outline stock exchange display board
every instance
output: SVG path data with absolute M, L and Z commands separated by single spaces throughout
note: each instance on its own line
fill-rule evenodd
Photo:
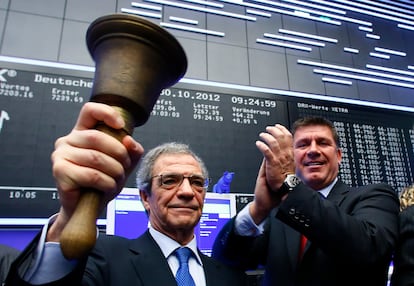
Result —
M 170 88 L 164 89 L 153 109 L 149 120 L 142 126 L 135 128 L 133 135 L 147 150 L 163 142 L 172 141 L 187 143 L 203 158 L 210 172 L 211 182 L 210 190 L 225 171 L 234 172 L 230 192 L 251 194 L 262 157 L 254 144 L 260 132 L 264 131 L 266 126 L 278 123 L 288 126 L 297 118 L 308 115 L 319 115 L 331 119 L 338 129 L 342 143 L 343 153 L 340 177 L 346 184 L 355 185 L 386 181 L 398 191 L 414 182 L 412 170 L 414 165 L 414 118 L 413 113 L 326 101 L 307 99 L 221 87 L 207 86 L 180 82 Z M 47 217 L 58 210 L 58 200 L 51 171 L 50 156 L 57 138 L 69 133 L 74 124 L 81 106 L 88 101 L 93 83 L 93 72 L 7 63 L 0 63 L 0 158 L 1 165 L 0 180 L 0 218 L 15 217 Z M 127 182 L 127 187 L 135 187 L 133 174 Z
M 0 159 L 2 167 L 0 174 L 0 218 L 10 215 L 17 216 L 16 211 L 8 211 L 14 207 L 21 210 L 20 216 L 50 216 L 50 208 L 34 208 L 40 199 L 42 204 L 58 207 L 58 203 L 51 171 L 50 156 L 57 138 L 68 133 L 74 124 L 81 107 L 89 98 L 93 81 L 93 73 L 84 73 L 82 77 L 73 71 L 44 68 L 42 71 L 23 66 L 7 66 L 3 71 L 3 79 L 0 83 L 0 106 L 2 114 L 0 134 Z M 233 192 L 252 193 L 261 160 L 261 156 L 255 145 L 259 132 L 276 122 L 288 125 L 287 103 L 279 100 L 270 95 L 257 96 L 233 92 L 223 89 L 211 89 L 193 85 L 179 83 L 173 87 L 164 89 L 155 105 L 148 121 L 142 126 L 135 128 L 133 135 L 147 150 L 166 141 L 175 141 L 189 144 L 204 160 L 210 173 L 212 187 L 226 171 L 235 172 L 231 187 Z M 126 187 L 135 187 L 135 178 L 131 174 Z

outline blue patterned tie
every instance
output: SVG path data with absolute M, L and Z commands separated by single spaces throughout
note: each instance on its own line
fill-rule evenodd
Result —
M 191 250 L 186 247 L 182 247 L 184 248 L 179 248 L 175 250 L 175 254 L 177 257 L 180 263 L 179 268 L 176 274 L 176 278 L 177 284 L 179 286 L 195 286 L 194 280 L 193 279 L 189 271 L 188 262 L 189 258 L 191 255 Z

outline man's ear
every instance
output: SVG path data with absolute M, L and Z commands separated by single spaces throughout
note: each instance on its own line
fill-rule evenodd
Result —
M 148 200 L 149 195 L 148 195 L 146 191 L 140 190 L 140 195 L 141 201 L 147 213 L 148 213 L 150 208 Z

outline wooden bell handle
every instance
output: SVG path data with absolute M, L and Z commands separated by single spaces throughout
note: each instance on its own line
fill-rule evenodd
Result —
M 64 256 L 68 259 L 79 259 L 86 256 L 95 245 L 97 233 L 96 232 L 96 221 L 99 215 L 103 193 L 91 188 L 83 189 L 77 206 L 72 216 L 62 232 L 60 239 L 60 245 Z M 133 119 L 124 109 L 117 107 L 113 107 L 118 110 L 126 123 L 126 127 L 123 129 L 116 130 L 103 124 L 96 125 L 96 129 L 106 133 L 116 138 L 120 141 L 128 134 L 132 134 L 133 128 Z

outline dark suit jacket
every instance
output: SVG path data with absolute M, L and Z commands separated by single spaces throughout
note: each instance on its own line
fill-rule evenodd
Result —
M 400 212 L 400 219 L 399 223 L 400 227 L 400 235 L 396 250 L 394 256 L 393 260 L 394 266 L 394 270 L 392 275 L 391 286 L 403 286 L 414 285 L 414 205 L 412 205 Z
M 393 250 L 398 236 L 398 222 L 399 202 L 396 194 L 387 184 L 378 184 L 355 188 L 351 188 L 338 181 L 326 200 L 303 184 L 298 185 L 279 206 L 271 214 L 265 227 L 265 232 L 256 238 L 237 236 L 234 231 L 234 220 L 230 221 L 222 230 L 216 240 L 213 250 L 213 256 L 229 264 L 240 266 L 246 269 L 254 269 L 262 265 L 266 268 L 262 285 L 279 285 L 283 286 L 298 285 L 314 286 L 363 285 L 386 285 L 388 268 Z M 306 234 L 308 241 L 302 261 L 298 260 L 300 233 Z
M 99 237 L 95 247 L 89 256 L 87 261 L 80 263 L 78 268 L 67 276 L 60 280 L 45 285 L 51 286 L 54 285 L 58 286 L 67 285 L 92 285 L 101 286 L 105 285 L 118 286 L 177 286 L 174 276 L 170 269 L 167 261 L 156 243 L 147 230 L 141 237 L 132 240 L 116 236 L 109 236 L 103 235 Z M 246 286 L 247 279 L 244 272 L 235 270 L 207 256 L 200 253 L 204 268 L 207 286 L 216 286 L 241 285 Z M 17 286 L 20 285 L 31 285 L 22 281 L 18 276 L 18 269 L 24 269 L 28 266 L 22 261 L 27 259 L 18 260 L 20 261 L 13 268 L 11 275 L 7 280 L 7 285 Z M 29 248 L 26 252 L 27 255 L 34 250 Z
M 0 285 L 5 280 L 10 267 L 14 259 L 18 257 L 20 251 L 14 248 L 13 248 L 6 245 L 0 244 Z

